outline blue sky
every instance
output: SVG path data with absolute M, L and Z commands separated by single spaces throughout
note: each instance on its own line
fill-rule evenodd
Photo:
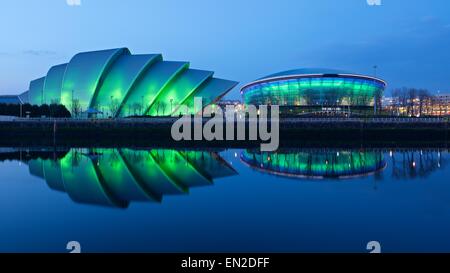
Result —
M 365 0 L 156 0 L 3 0 L 0 12 L 0 94 L 17 93 L 27 90 L 30 80 L 43 76 L 52 65 L 69 61 L 74 54 L 83 51 L 120 47 L 127 47 L 134 53 L 163 53 L 166 60 L 183 60 L 192 62 L 190 67 L 216 71 L 216 76 L 239 81 L 240 85 L 268 74 L 301 67 L 324 67 L 342 69 L 360 73 L 373 74 L 373 64 L 379 65 L 378 74 L 389 82 L 389 89 L 405 86 L 427 88 L 434 92 L 450 92 L 450 0 L 382 0 L 382 6 L 369 6 Z M 229 98 L 238 98 L 239 94 L 237 88 L 230 93 Z

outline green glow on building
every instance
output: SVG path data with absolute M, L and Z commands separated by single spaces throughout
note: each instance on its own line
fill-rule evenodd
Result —
M 194 93 L 201 84 L 213 75 L 213 72 L 190 69 L 185 71 L 178 76 L 165 87 L 162 91 L 156 98 L 154 102 L 150 107 L 147 113 L 153 116 L 158 116 L 160 115 L 165 116 L 169 115 L 176 109 L 176 105 L 180 105 L 193 93 Z
M 122 48 L 120 49 L 106 50 L 90 52 L 80 53 L 74 56 L 68 64 L 65 73 L 61 93 L 61 102 L 73 115 L 75 111 L 74 108 L 78 108 L 79 112 L 87 111 L 90 105 L 92 100 L 96 95 L 100 87 L 102 80 L 106 77 L 105 72 L 108 72 L 114 62 L 119 56 L 129 54 L 128 49 Z
M 48 72 L 47 76 L 31 82 L 28 97 L 30 103 L 38 105 L 56 102 L 61 103 L 71 112 L 72 116 L 81 117 L 122 117 L 147 114 L 155 116 L 165 116 L 169 115 L 182 104 L 191 106 L 194 96 L 202 94 L 207 96 L 205 103 L 212 102 L 233 88 L 238 83 L 230 81 L 225 84 L 219 79 L 213 78 L 213 72 L 191 69 L 188 62 L 177 62 L 163 61 L 161 54 L 139 55 L 132 55 L 127 48 L 114 49 L 80 53 L 74 56 L 69 63 L 52 67 Z
M 45 83 L 43 89 L 44 98 L 43 99 L 43 103 L 48 104 L 59 104 L 61 101 L 61 95 L 62 83 L 64 76 L 65 71 L 67 67 L 67 64 L 62 64 L 53 67 L 49 70 L 45 79 Z
M 44 95 L 43 90 L 45 81 L 45 77 L 41 77 L 43 78 L 40 78 L 30 82 L 30 84 L 28 94 L 28 100 L 31 104 L 35 104 L 39 105 L 43 104 L 44 100 Z
M 379 104 L 384 90 L 386 86 L 385 82 L 379 79 L 367 76 L 353 74 L 340 71 L 329 71 L 325 69 L 300 69 L 298 70 L 286 71 L 262 78 L 246 85 L 241 90 L 245 103 L 255 105 L 278 105 L 291 108 L 291 110 L 296 108 L 308 111 L 320 111 L 322 107 L 333 107 L 335 108 L 349 106 L 363 108 L 375 107 L 375 101 Z

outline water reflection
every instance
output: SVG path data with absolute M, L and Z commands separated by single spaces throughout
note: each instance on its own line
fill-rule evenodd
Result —
M 73 201 L 80 203 L 93 204 L 125 208 L 132 201 L 148 201 L 161 202 L 164 195 L 183 194 L 187 193 L 191 187 L 212 185 L 214 179 L 233 175 L 237 172 L 229 165 L 215 151 L 182 151 L 163 149 L 142 150 L 126 149 L 71 149 L 65 152 L 61 151 L 54 153 L 52 159 L 48 156 L 29 159 L 29 155 L 23 156 L 29 167 L 30 173 L 45 180 L 50 188 L 67 193 Z
M 396 179 L 408 179 L 421 178 L 428 177 L 432 173 L 438 169 L 443 168 L 447 165 L 447 159 L 441 156 L 442 151 L 424 150 L 413 150 L 415 151 L 389 152 L 391 160 L 392 170 L 392 177 Z
M 257 170 L 281 176 L 304 178 L 339 178 L 343 179 L 373 174 L 384 169 L 387 165 L 382 152 L 376 151 L 366 151 L 318 149 L 307 149 L 305 150 L 280 150 L 275 153 L 265 152 L 261 152 L 254 150 L 246 150 L 241 153 L 241 160 L 251 167 Z
M 428 176 L 435 171 L 441 168 L 445 168 L 447 164 L 447 158 L 441 154 L 447 152 L 443 150 L 430 149 L 420 150 L 415 149 L 411 150 L 405 149 L 396 151 L 383 149 L 366 150 L 338 149 L 282 149 L 276 152 L 262 152 L 250 149 L 242 152 L 240 157 L 242 162 L 248 166 L 258 171 L 273 174 L 278 176 L 282 176 L 298 178 L 317 179 L 329 178 L 334 179 L 348 179 L 363 176 L 376 175 L 376 179 L 382 179 L 381 175 L 389 164 L 392 179 L 406 179 L 423 178 Z
M 165 195 L 185 194 L 193 187 L 212 185 L 215 178 L 231 176 L 238 174 L 231 165 L 233 160 L 228 163 L 219 155 L 220 149 L 199 150 L 104 148 L 76 148 L 28 149 L 0 148 L 0 161 L 15 160 L 26 163 L 30 174 L 45 180 L 49 188 L 66 193 L 73 201 L 80 203 L 125 208 L 132 202 L 161 202 Z M 279 176 L 307 179 L 348 179 L 363 176 L 375 175 L 376 180 L 385 179 L 387 174 L 393 179 L 409 179 L 427 177 L 439 168 L 446 168 L 448 157 L 442 154 L 448 151 L 427 149 L 421 150 L 358 149 L 288 148 L 272 152 L 261 152 L 255 149 L 248 149 L 240 152 L 240 161 L 258 172 L 270 173 Z M 232 151 L 237 158 L 238 152 Z M 228 158 L 226 152 L 223 157 Z

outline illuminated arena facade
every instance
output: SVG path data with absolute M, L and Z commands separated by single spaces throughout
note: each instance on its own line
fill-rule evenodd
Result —
M 307 115 L 312 114 L 342 114 L 349 115 L 350 113 L 361 114 L 370 114 L 377 113 L 378 109 L 381 109 L 381 101 L 382 95 L 387 85 L 385 81 L 375 77 L 356 74 L 337 70 L 323 69 L 299 69 L 282 72 L 270 75 L 244 85 L 241 89 L 245 104 L 258 105 L 279 105 L 281 114 Z

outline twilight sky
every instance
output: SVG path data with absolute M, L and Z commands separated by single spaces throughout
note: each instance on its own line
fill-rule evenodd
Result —
M 405 86 L 429 89 L 433 92 L 450 93 L 450 0 L 382 0 L 382 6 L 369 6 L 365 0 L 125 0 L 3 0 L 0 9 L 0 94 L 16 94 L 28 89 L 29 81 L 45 75 L 52 65 L 67 62 L 77 52 L 119 47 L 127 47 L 134 53 L 162 53 L 166 60 L 190 61 L 192 68 L 216 71 L 215 76 L 242 82 L 239 86 L 254 79 L 280 71 L 305 67 L 322 67 L 342 69 L 358 73 L 373 74 L 373 65 L 378 65 L 378 75 L 388 81 L 389 89 Z M 230 92 L 229 98 L 239 98 L 238 88 Z

